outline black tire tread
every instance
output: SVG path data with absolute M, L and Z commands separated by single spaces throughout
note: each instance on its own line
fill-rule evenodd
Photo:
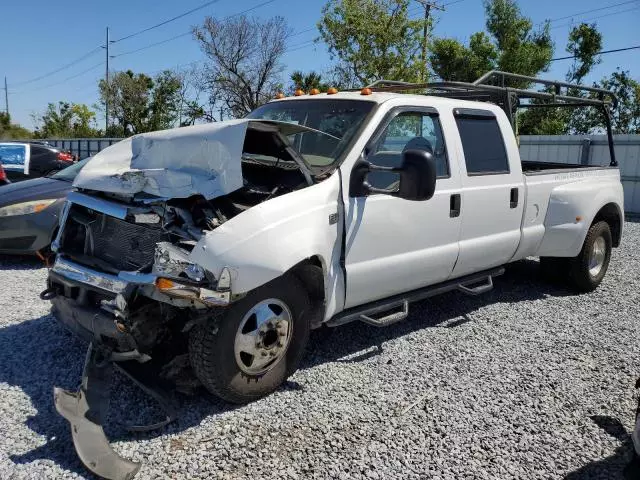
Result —
M 280 289 L 286 289 L 299 297 L 302 307 L 302 318 L 294 320 L 296 328 L 300 329 L 301 322 L 306 322 L 306 328 L 302 328 L 303 337 L 297 340 L 302 342 L 303 346 L 301 353 L 292 361 L 287 361 L 287 369 L 284 379 L 279 383 L 269 386 L 265 392 L 247 393 L 240 393 L 230 388 L 220 376 L 215 360 L 215 351 L 218 347 L 218 336 L 223 323 L 230 313 L 217 316 L 205 324 L 197 326 L 189 334 L 189 350 L 190 362 L 197 377 L 210 392 L 228 402 L 238 404 L 245 404 L 263 397 L 273 391 L 287 378 L 294 373 L 297 368 L 309 336 L 309 315 L 311 303 L 302 283 L 294 275 L 284 275 L 250 292 L 241 300 L 228 308 L 244 308 L 248 304 L 272 297 L 267 292 Z M 248 378 L 247 381 L 259 381 Z M 235 358 L 231 359 L 235 364 Z
M 569 280 L 571 287 L 579 292 L 584 293 L 590 292 L 596 289 L 601 282 L 608 268 L 611 256 L 612 242 L 612 238 L 610 228 L 607 222 L 603 221 L 599 221 L 591 225 L 588 231 L 580 253 L 572 259 L 569 268 Z M 588 259 L 593 243 L 598 236 L 604 236 L 606 247 L 606 253 L 605 262 L 600 273 L 596 279 L 591 278 L 588 269 Z

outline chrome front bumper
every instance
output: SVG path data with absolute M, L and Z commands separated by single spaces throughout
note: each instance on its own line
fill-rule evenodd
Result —
M 156 292 L 160 295 L 150 295 L 154 298 L 161 300 L 162 296 L 200 302 L 206 307 L 219 306 L 228 306 L 231 302 L 231 292 L 229 287 L 219 290 L 214 290 L 201 287 L 186 286 L 172 281 L 174 287 L 165 289 L 157 289 L 156 280 L 161 277 L 154 274 L 145 274 L 137 272 L 121 271 L 116 275 L 99 272 L 74 262 L 58 254 L 52 269 L 53 273 L 71 281 L 83 284 L 90 288 L 108 292 L 116 295 L 123 294 L 128 286 L 148 287 L 151 292 Z M 228 272 L 223 272 L 223 276 L 230 277 Z
M 118 276 L 96 271 L 71 261 L 59 255 L 56 258 L 52 271 L 57 274 L 65 278 L 102 290 L 115 294 L 123 293 L 129 284 L 142 285 L 154 285 L 157 277 L 151 274 L 142 274 L 138 272 L 119 272 Z

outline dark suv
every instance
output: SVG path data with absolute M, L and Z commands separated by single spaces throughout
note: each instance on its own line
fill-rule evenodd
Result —
M 73 155 L 55 148 L 44 142 L 14 142 L 0 142 L 0 162 L 3 166 L 6 173 L 7 179 L 13 182 L 45 176 L 50 173 L 54 173 L 71 165 L 75 159 Z

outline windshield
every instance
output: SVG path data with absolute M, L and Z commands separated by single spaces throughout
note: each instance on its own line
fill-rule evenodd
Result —
M 286 122 L 311 128 L 317 131 L 307 131 L 295 133 L 288 136 L 291 146 L 297 150 L 311 167 L 326 167 L 334 163 L 350 144 L 353 137 L 375 104 L 374 102 L 358 100 L 324 100 L 295 100 L 269 103 L 262 106 L 249 114 L 246 118 Z
M 72 182 L 80 171 L 84 166 L 92 157 L 89 157 L 82 160 L 49 176 L 52 178 L 65 181 Z

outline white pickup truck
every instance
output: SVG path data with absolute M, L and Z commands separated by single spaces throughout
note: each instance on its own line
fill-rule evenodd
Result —
M 561 94 L 566 84 L 553 82 L 554 94 L 493 85 L 496 78 L 521 82 L 524 78 L 493 72 L 474 84 L 444 83 L 418 86 L 396 82 L 381 82 L 361 91 L 302 95 L 275 100 L 255 110 L 245 119 L 137 135 L 98 153 L 82 170 L 68 199 L 53 248 L 58 252 L 42 298 L 52 300 L 57 318 L 92 344 L 81 393 L 75 394 L 56 389 L 56 408 L 73 424 L 77 450 L 86 466 L 106 478 L 120 478 L 137 467 L 124 459 L 108 462 L 95 460 L 109 448 L 96 431 L 100 416 L 85 419 L 92 395 L 104 396 L 104 386 L 91 375 L 115 361 L 121 366 L 136 361 L 165 373 L 181 365 L 212 393 L 234 403 L 253 401 L 273 391 L 297 369 L 312 328 L 360 320 L 375 326 L 387 326 L 408 316 L 410 302 L 455 289 L 474 295 L 492 289 L 492 278 L 502 273 L 504 265 L 531 256 L 541 257 L 543 269 L 566 279 L 567 285 L 581 293 L 596 289 L 608 269 L 612 248 L 619 246 L 623 228 L 623 192 L 614 157 L 608 166 L 566 165 L 550 159 L 521 160 L 511 121 L 514 110 L 532 103 L 600 108 L 608 121 L 610 93 L 589 88 L 589 99 Z M 426 89 L 428 94 L 403 94 L 398 91 Z

